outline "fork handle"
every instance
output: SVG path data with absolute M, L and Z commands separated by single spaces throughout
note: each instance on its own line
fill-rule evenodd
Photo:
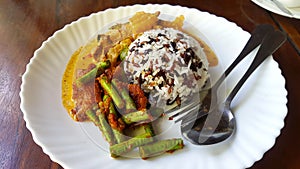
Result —
M 248 78 L 256 69 L 266 58 L 274 53 L 286 40 L 286 35 L 280 31 L 273 31 L 269 33 L 268 33 L 265 38 L 264 38 L 260 47 L 255 57 L 250 66 L 246 72 L 234 88 L 228 96 L 225 103 L 226 105 L 230 106 L 231 102 L 239 90 Z
M 256 26 L 256 27 L 251 34 L 251 36 L 247 42 L 245 46 L 238 56 L 234 61 L 225 71 L 220 77 L 214 85 L 214 88 L 218 88 L 225 79 L 231 72 L 241 60 L 242 60 L 261 43 L 264 37 L 268 32 L 272 32 L 274 29 L 272 25 L 268 24 L 263 24 Z

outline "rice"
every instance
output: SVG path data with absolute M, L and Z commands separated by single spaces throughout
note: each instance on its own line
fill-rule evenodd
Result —
M 149 102 L 153 105 L 157 105 L 170 104 L 177 100 L 184 101 L 188 99 L 193 93 L 196 93 L 203 88 L 209 76 L 207 71 L 208 69 L 208 62 L 202 47 L 200 45 L 194 38 L 180 31 L 170 28 L 166 28 L 162 29 L 155 29 L 145 32 L 141 35 L 129 46 L 128 55 L 124 63 L 124 69 L 129 79 L 130 83 L 139 84 L 144 92 L 149 93 Z

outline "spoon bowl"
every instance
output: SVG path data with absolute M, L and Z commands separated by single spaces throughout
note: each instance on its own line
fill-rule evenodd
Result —
M 228 109 L 225 107 L 223 111 L 219 109 L 203 116 L 201 118 L 197 118 L 194 122 L 181 128 L 182 135 L 189 141 L 194 144 L 208 145 L 217 143 L 225 140 L 230 137 L 235 130 L 236 129 L 235 124 L 236 123 L 235 118 L 232 113 L 230 109 Z

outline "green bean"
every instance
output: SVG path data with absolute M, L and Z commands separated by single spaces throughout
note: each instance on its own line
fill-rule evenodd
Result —
M 96 76 L 103 73 L 105 69 L 109 67 L 110 66 L 110 62 L 109 60 L 105 60 L 107 61 L 99 62 L 96 66 L 96 67 L 92 69 L 92 70 L 78 78 L 77 80 L 77 84 L 85 84 L 90 82 L 95 79 Z
M 93 110 L 88 110 L 87 109 L 86 114 L 91 121 L 97 126 L 99 126 L 100 125 L 99 120 L 97 116 Z
M 115 140 L 113 135 L 112 134 L 111 127 L 109 126 L 103 113 L 100 112 L 100 109 L 98 109 L 96 114 L 93 110 L 88 110 L 86 113 L 89 119 L 99 128 L 107 142 L 111 145 L 115 144 Z M 98 113 L 98 117 L 97 115 Z
M 98 115 L 98 117 L 100 125 L 99 129 L 103 132 L 102 133 L 106 140 L 110 145 L 114 145 L 116 142 L 115 138 L 112 132 L 112 128 L 110 126 L 107 122 L 105 115 L 102 113 L 101 112 L 97 113 Z
M 153 137 L 148 133 L 146 133 L 132 138 L 126 141 L 122 142 L 121 143 L 110 146 L 110 152 L 112 157 L 117 157 L 123 154 L 132 150 L 137 147 L 147 144 L 153 141 Z
M 172 152 L 179 149 L 182 149 L 184 145 L 183 144 L 183 140 L 179 138 L 177 139 L 172 139 L 157 141 L 150 144 L 149 144 L 142 146 L 139 147 L 139 152 L 142 159 L 146 159 L 150 157 L 156 156 L 162 154 L 166 152 Z
M 126 47 L 121 51 L 119 56 L 121 61 L 122 61 L 126 58 L 128 51 L 128 47 Z
M 100 78 L 100 83 L 102 87 L 112 99 L 117 108 L 122 109 L 124 107 L 124 103 L 122 99 L 118 93 L 112 85 L 107 81 L 107 77 L 104 75 L 103 74 Z
M 134 102 L 131 97 L 130 97 L 128 88 L 126 87 L 120 87 L 120 83 L 119 80 L 115 79 L 112 80 L 112 85 L 116 88 L 118 89 L 119 93 L 124 101 L 125 101 L 125 105 L 126 111 L 127 112 L 134 110 L 136 110 L 136 107 Z
M 138 122 L 151 121 L 152 119 L 152 117 L 147 113 L 146 109 L 142 109 L 144 110 L 140 110 L 126 114 L 123 115 L 122 118 L 125 123 L 129 125 L 130 124 Z
M 145 132 L 146 133 L 150 134 L 152 138 L 153 137 L 155 136 L 155 134 L 154 130 L 152 124 L 152 123 L 148 123 L 143 125 Z

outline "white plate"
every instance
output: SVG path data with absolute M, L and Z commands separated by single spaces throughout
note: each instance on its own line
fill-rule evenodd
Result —
M 289 9 L 290 11 L 293 15 L 290 15 L 282 11 L 272 2 L 270 1 L 272 0 L 252 0 L 252 2 L 253 2 L 259 6 L 274 13 L 284 16 L 292 18 L 295 18 L 300 19 L 300 6 L 298 7 L 287 7 L 288 11 Z
M 21 109 L 24 114 L 26 125 L 31 132 L 34 140 L 52 160 L 59 163 L 65 168 L 92 168 L 112 168 L 121 167 L 125 169 L 134 168 L 160 169 L 188 168 L 225 169 L 237 169 L 249 167 L 256 161 L 262 158 L 263 154 L 272 147 L 284 124 L 284 119 L 287 113 L 285 82 L 277 63 L 270 57 L 263 64 L 250 78 L 237 96 L 232 105 L 237 119 L 237 131 L 231 139 L 218 145 L 206 146 L 195 146 L 185 141 L 185 148 L 170 155 L 166 155 L 145 161 L 140 159 L 131 158 L 127 159 L 113 159 L 109 157 L 108 153 L 98 146 L 88 137 L 80 124 L 73 121 L 66 112 L 61 103 L 61 79 L 66 65 L 73 52 L 85 43 L 93 34 L 104 26 L 121 18 L 132 15 L 138 11 L 154 12 L 158 10 L 167 15 L 175 16 L 183 14 L 188 22 L 193 24 L 209 40 L 220 59 L 220 66 L 226 67 L 232 62 L 251 35 L 244 31 L 235 24 L 214 15 L 194 9 L 177 6 L 163 5 L 133 5 L 135 6 L 122 7 L 102 11 L 80 19 L 64 27 L 46 41 L 42 45 L 34 54 L 23 75 L 20 95 L 21 99 Z M 230 90 L 245 70 L 244 66 L 250 62 L 251 57 L 247 57 L 230 77 L 230 81 L 226 84 Z M 180 137 L 178 125 L 173 125 L 172 129 L 176 136 Z M 217 67 L 214 72 L 221 73 Z

